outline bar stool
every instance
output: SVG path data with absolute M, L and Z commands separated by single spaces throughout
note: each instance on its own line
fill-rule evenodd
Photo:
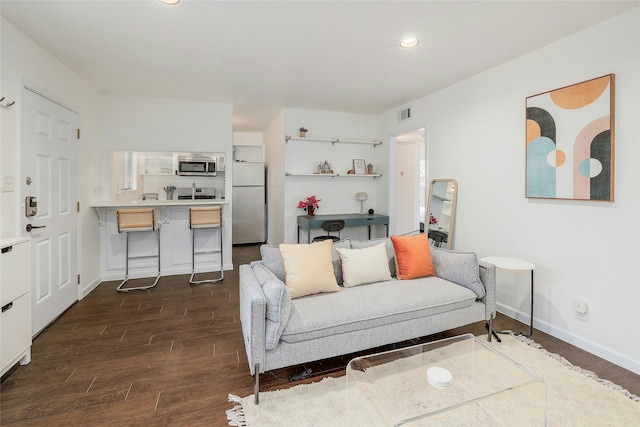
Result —
M 214 206 L 212 207 L 191 207 L 189 211 L 189 225 L 191 230 L 192 240 L 192 273 L 189 280 L 189 284 L 213 283 L 223 280 L 224 276 L 223 263 L 223 239 L 222 216 L 222 210 L 221 206 Z M 219 253 L 220 253 L 220 270 L 219 268 L 220 277 L 212 279 L 196 281 L 194 279 L 195 273 L 195 254 L 202 254 Z M 195 247 L 195 229 L 214 229 L 219 228 L 219 234 L 220 250 L 209 250 L 196 252 Z
M 150 208 L 146 209 L 133 209 L 117 210 L 118 233 L 126 233 L 126 259 L 125 278 L 117 288 L 117 292 L 127 292 L 133 290 L 143 290 L 150 289 L 156 286 L 160 278 L 160 224 L 156 224 L 155 209 Z M 123 288 L 125 284 L 129 279 L 129 260 L 139 258 L 148 258 L 149 257 L 157 257 L 158 261 L 157 266 L 157 276 L 151 285 Z M 139 232 L 155 232 L 157 235 L 157 255 L 151 255 L 129 256 L 129 237 L 131 233 L 136 233 Z

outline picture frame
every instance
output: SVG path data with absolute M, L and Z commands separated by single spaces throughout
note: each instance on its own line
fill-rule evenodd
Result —
M 353 165 L 354 173 L 358 175 L 361 174 L 366 174 L 366 163 L 364 159 L 353 159 Z
M 525 101 L 526 115 L 526 168 L 525 197 L 530 198 L 614 202 L 614 154 L 615 140 L 614 136 L 615 74 L 608 74 L 603 76 L 539 94 L 527 97 Z

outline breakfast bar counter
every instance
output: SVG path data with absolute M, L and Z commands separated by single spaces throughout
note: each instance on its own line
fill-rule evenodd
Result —
M 222 206 L 223 228 L 201 230 L 196 236 L 195 241 L 196 251 L 205 249 L 220 250 L 220 238 L 216 233 L 222 233 L 223 267 L 227 271 L 233 268 L 231 253 L 231 213 L 227 206 L 230 202 L 224 199 L 186 200 L 107 201 L 90 203 L 97 215 L 100 227 L 100 244 L 101 276 L 103 281 L 112 280 L 120 280 L 125 276 L 126 234 L 118 232 L 117 211 L 123 209 L 155 208 L 156 212 L 156 221 L 160 224 L 161 242 L 161 276 L 191 273 L 192 250 L 191 231 L 189 227 L 189 207 Z M 156 259 L 152 257 L 156 252 L 156 245 L 152 233 L 137 233 L 130 237 L 129 250 L 130 256 L 141 257 L 130 263 L 130 274 L 132 278 L 141 277 L 155 277 L 157 270 Z M 200 254 L 196 256 L 196 271 L 204 272 L 219 269 L 221 254 L 217 253 Z M 160 279 L 159 286 L 163 283 Z

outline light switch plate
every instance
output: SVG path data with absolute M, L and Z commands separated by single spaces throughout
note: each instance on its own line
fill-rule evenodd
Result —
M 13 192 L 14 190 L 14 182 L 15 180 L 13 175 L 3 175 L 2 178 L 2 192 Z

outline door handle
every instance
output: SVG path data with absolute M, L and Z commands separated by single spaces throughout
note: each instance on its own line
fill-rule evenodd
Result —
M 13 302 L 11 302 L 2 307 L 1 311 L 2 311 L 3 314 L 6 310 L 7 311 L 13 307 Z
M 31 233 L 32 229 L 44 228 L 47 226 L 33 226 L 30 223 L 26 225 L 26 231 Z

